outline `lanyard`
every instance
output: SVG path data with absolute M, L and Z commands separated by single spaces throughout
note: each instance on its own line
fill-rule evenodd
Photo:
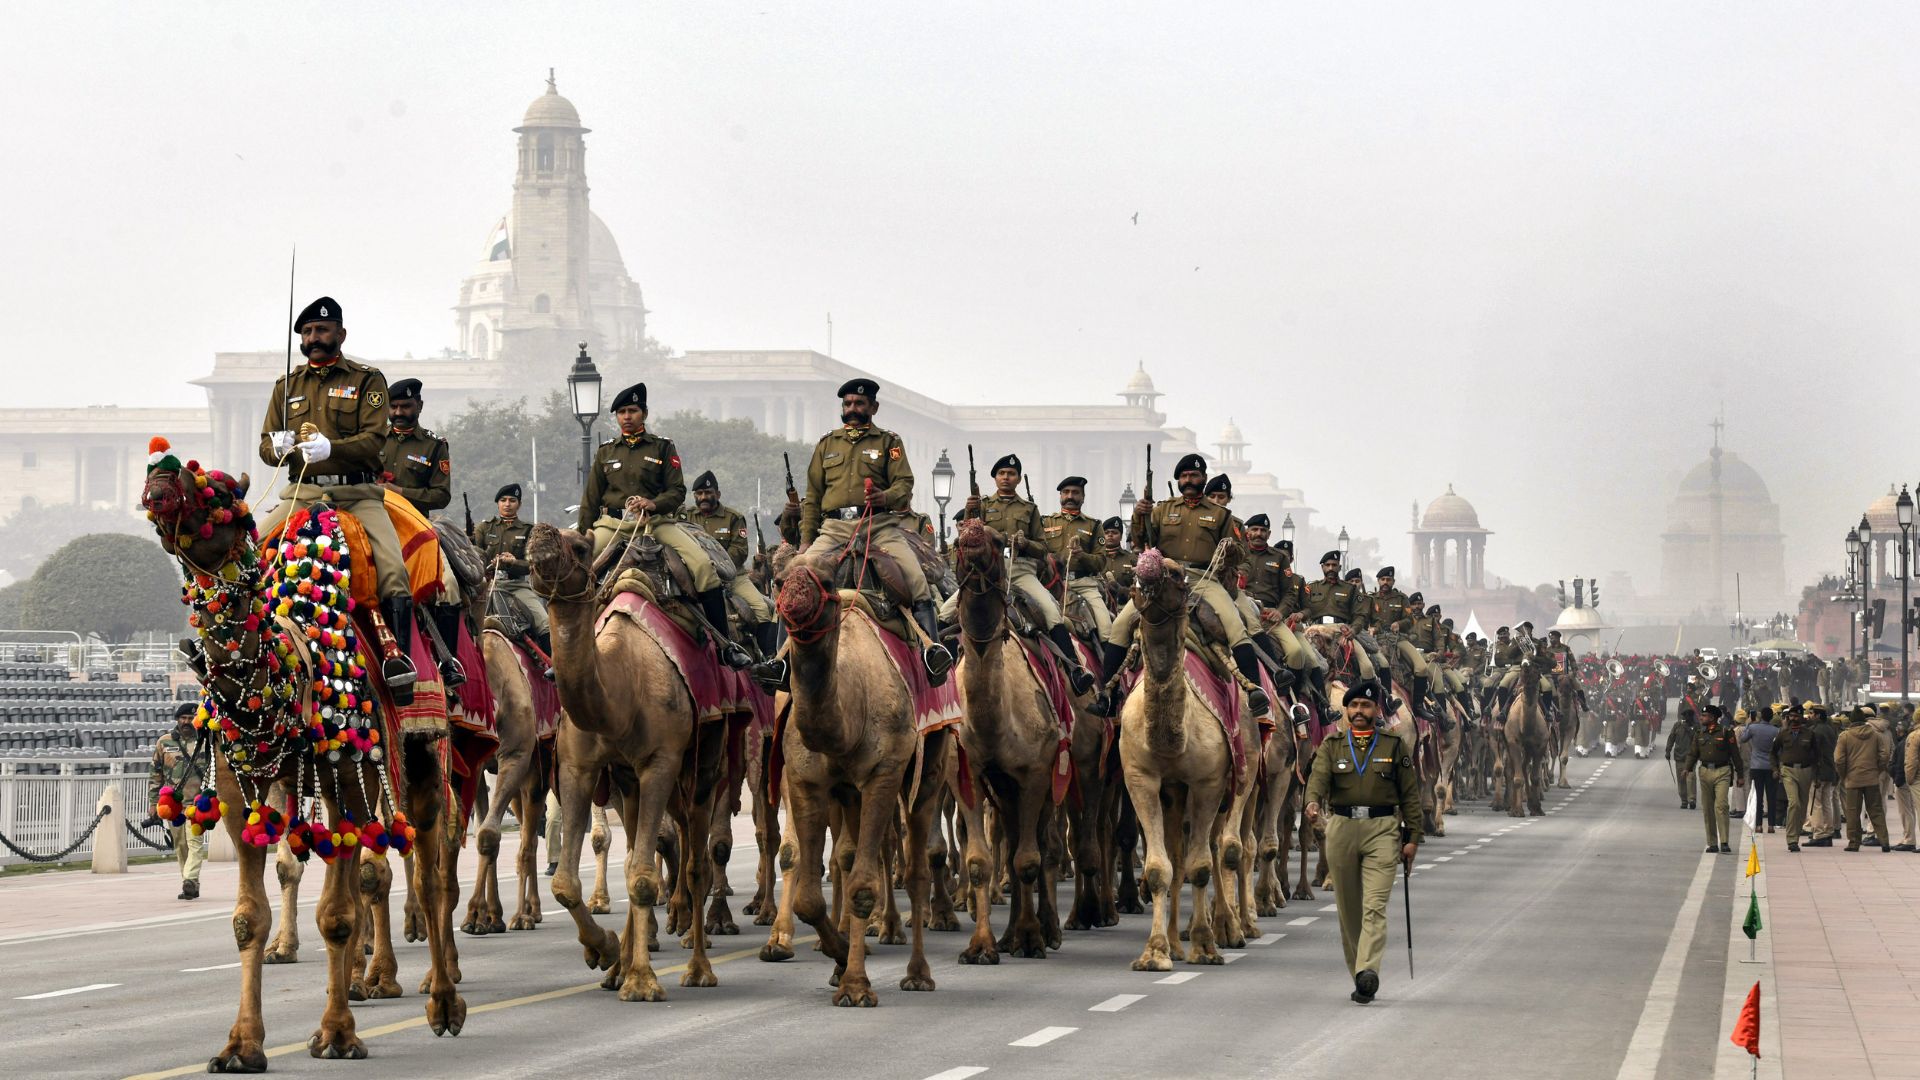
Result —
M 1346 738 L 1349 754 L 1349 758 L 1353 765 L 1356 777 L 1364 772 L 1361 757 L 1356 755 L 1352 731 L 1349 729 L 1346 734 Z M 1364 756 L 1369 760 L 1378 736 L 1378 729 L 1376 728 L 1367 742 L 1367 750 Z

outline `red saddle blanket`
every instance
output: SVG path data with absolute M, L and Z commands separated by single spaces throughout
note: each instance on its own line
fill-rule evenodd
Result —
M 1071 745 L 1075 711 L 1073 698 L 1064 669 L 1052 651 L 1040 642 L 1022 638 L 1023 650 L 1029 669 L 1044 692 L 1053 710 L 1059 730 L 1058 746 L 1051 777 L 1051 799 L 1056 806 L 1065 799 L 1072 784 L 1074 773 L 1071 755 Z M 1094 671 L 1095 665 L 1084 644 L 1076 638 L 1075 643 L 1080 653 L 1080 663 Z
M 615 596 L 596 620 L 596 634 L 614 617 L 628 617 L 656 641 L 675 667 L 693 703 L 699 722 L 737 716 L 750 716 L 759 723 L 771 713 L 771 699 L 752 682 L 745 671 L 735 671 L 721 663 L 714 648 L 698 643 L 653 603 L 636 594 L 623 592 Z
M 1211 668 L 1197 653 L 1189 649 L 1184 654 L 1184 672 L 1188 686 L 1199 698 L 1208 711 L 1221 723 L 1231 752 L 1232 782 L 1237 790 L 1245 774 L 1246 762 L 1245 748 L 1239 735 L 1242 718 L 1244 697 L 1233 680 L 1216 676 Z M 1128 670 L 1123 680 L 1123 687 L 1130 693 L 1141 677 L 1141 669 Z M 1270 701 L 1275 699 L 1273 690 L 1269 681 L 1266 686 Z
M 951 676 L 939 687 L 930 686 L 916 643 L 907 642 L 887 630 L 856 606 L 842 605 L 842 621 L 856 617 L 865 621 L 885 648 L 913 703 L 915 731 L 922 735 L 951 725 L 959 721 L 961 713 L 956 682 Z
M 495 637 L 511 651 L 519 665 L 529 687 L 536 724 L 536 738 L 543 741 L 553 738 L 559 726 L 561 707 L 556 684 L 544 678 L 542 663 L 517 642 L 497 630 L 487 630 L 486 633 Z

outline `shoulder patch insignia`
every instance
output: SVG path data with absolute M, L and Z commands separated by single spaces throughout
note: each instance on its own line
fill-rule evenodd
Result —
M 377 408 L 383 406 L 386 397 L 382 391 L 374 391 L 367 395 L 367 401 L 370 406 Z
M 890 448 L 888 452 L 889 459 L 894 460 L 899 460 L 903 455 L 902 448 L 896 445 Z
M 681 458 L 676 454 L 670 457 L 670 465 L 674 468 L 681 468 Z
M 444 474 L 450 474 L 450 460 L 443 457 L 439 463 L 440 471 Z

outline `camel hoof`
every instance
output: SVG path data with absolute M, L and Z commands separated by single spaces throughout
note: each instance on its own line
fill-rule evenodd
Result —
M 628 980 L 622 984 L 618 997 L 622 1002 L 658 1002 L 666 1000 L 666 994 L 656 981 L 639 982 L 638 980 Z
M 790 945 L 770 942 L 760 950 L 759 959 L 763 962 L 771 963 L 792 960 L 795 954 Z
M 587 908 L 590 914 L 611 914 L 610 899 L 602 894 L 590 898 L 587 903 Z
M 460 925 L 461 931 L 471 936 L 484 936 L 492 932 L 486 923 L 475 920 L 471 920 Z
M 496 914 L 487 925 L 487 931 L 491 934 L 504 934 L 507 930 L 507 923 Z
M 886 928 L 878 937 L 878 943 L 885 945 L 903 945 L 907 944 L 907 938 L 901 928 L 897 926 Z
M 1110 928 L 1118 925 L 1120 920 L 1117 912 L 1107 912 L 1102 915 L 1100 920 L 1097 925 L 1101 928 Z
M 366 1051 L 363 1043 L 355 1035 L 328 1035 L 323 1030 L 314 1032 L 307 1043 L 311 1057 L 329 1060 L 363 1060 L 366 1056 Z
M 971 946 L 959 954 L 958 962 L 967 965 L 997 965 L 1000 961 L 1000 953 L 998 949 L 990 944 L 986 946 Z
M 732 918 L 724 918 L 710 917 L 706 924 L 706 933 L 710 936 L 731 936 L 738 935 L 740 931 L 738 926 Z
M 757 896 L 749 901 L 742 907 L 743 914 L 752 915 L 758 914 L 762 909 L 761 899 Z
M 292 964 L 298 962 L 298 950 L 296 946 L 288 949 L 271 948 L 264 953 L 263 960 L 264 964 Z
M 508 924 L 509 929 L 515 931 L 531 930 L 536 928 L 538 924 L 537 920 L 525 914 L 518 914 Z
M 397 998 L 403 996 L 403 991 L 396 981 L 389 977 L 380 980 L 366 989 L 366 998 L 375 1000 Z
M 588 967 L 594 970 L 611 969 L 619 960 L 618 933 L 605 930 L 603 940 L 598 945 L 588 944 L 583 945 L 584 960 Z
M 899 988 L 903 991 L 925 991 L 930 992 L 936 989 L 935 980 L 929 975 L 916 975 L 910 974 L 900 979 Z
M 772 926 L 775 922 L 775 912 L 767 908 L 763 908 L 755 914 L 752 924 L 758 926 Z
M 264 1073 L 267 1068 L 267 1059 L 262 1049 L 256 1044 L 243 1049 L 230 1045 L 209 1061 L 207 1068 L 208 1073 Z
M 1131 970 L 1138 972 L 1172 972 L 1172 963 L 1170 958 L 1161 956 L 1142 956 L 1131 963 Z
M 953 912 L 935 913 L 928 921 L 927 929 L 931 931 L 952 932 L 960 930 L 962 926 Z
M 1142 915 L 1146 913 L 1146 909 L 1143 903 L 1137 898 L 1123 899 L 1117 902 L 1117 909 L 1121 914 L 1136 915 Z
M 1083 931 L 1093 929 L 1092 925 L 1083 921 L 1077 914 L 1069 917 L 1065 924 L 1065 930 L 1070 931 Z
M 703 971 L 690 970 L 683 974 L 680 983 L 683 987 L 715 987 L 719 985 L 717 977 L 710 968 Z
M 658 934 L 650 934 L 647 943 L 648 953 L 657 953 L 661 951 Z
M 367 1000 L 367 993 L 362 982 L 355 980 L 350 983 L 347 992 L 348 1000 L 354 1002 L 361 1002 Z
M 850 987 L 843 984 L 834 995 L 833 1004 L 837 1007 L 849 1007 L 872 1008 L 877 1006 L 878 1000 L 870 986 L 863 983 L 857 986 Z
M 1216 951 L 1196 951 L 1193 956 L 1189 957 L 1186 962 L 1192 965 L 1211 966 L 1223 965 L 1225 961 L 1222 955 Z
M 429 1027 L 437 1037 L 446 1036 L 457 1037 L 463 1029 L 467 1013 L 467 1007 L 463 998 L 456 994 L 449 993 L 446 1000 L 436 997 L 430 998 L 427 1005 Z

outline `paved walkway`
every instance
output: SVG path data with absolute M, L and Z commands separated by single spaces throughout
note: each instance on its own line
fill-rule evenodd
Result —
M 1763 873 L 1759 879 L 1768 922 L 1763 937 L 1770 939 L 1777 998 L 1763 1022 L 1779 1025 L 1784 1077 L 1812 1080 L 1920 1078 L 1920 1030 L 1913 1022 L 1920 1013 L 1920 857 L 1912 853 L 1846 852 L 1840 848 L 1805 848 L 1797 855 L 1785 851 L 1784 833 L 1762 837 Z

